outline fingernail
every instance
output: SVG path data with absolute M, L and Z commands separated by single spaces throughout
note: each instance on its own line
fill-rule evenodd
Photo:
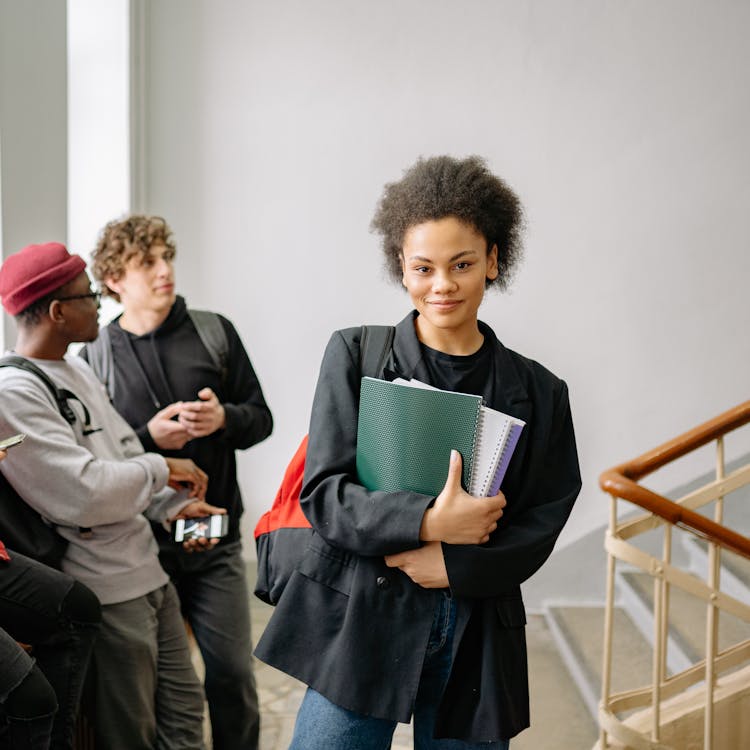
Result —
M 456 462 L 458 458 L 458 451 L 452 448 L 451 452 L 450 459 L 452 463 Z

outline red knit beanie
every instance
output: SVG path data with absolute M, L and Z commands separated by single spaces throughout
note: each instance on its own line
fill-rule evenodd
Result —
M 3 306 L 8 313 L 15 316 L 38 300 L 72 280 L 85 269 L 87 263 L 79 256 L 70 254 L 64 245 L 53 242 L 43 244 L 29 245 L 6 259 L 0 268 L 0 294 Z

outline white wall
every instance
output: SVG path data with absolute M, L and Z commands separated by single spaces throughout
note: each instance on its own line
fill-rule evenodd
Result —
M 397 322 L 410 308 L 405 294 L 382 279 L 378 245 L 367 229 L 380 190 L 420 155 L 480 153 L 520 194 L 528 213 L 526 260 L 509 295 L 489 297 L 481 313 L 507 345 L 539 360 L 566 379 L 570 385 L 585 487 L 563 540 L 567 542 L 606 521 L 607 504 L 596 483 L 599 472 L 747 398 L 750 363 L 747 293 L 750 270 L 747 225 L 750 179 L 749 4 L 742 2 L 557 0 L 430 2 L 416 0 L 243 2 L 228 0 L 161 0 L 147 5 L 147 209 L 165 214 L 177 233 L 179 285 L 192 305 L 219 309 L 235 321 L 249 350 L 276 419 L 275 435 L 240 458 L 248 530 L 273 497 L 287 460 L 304 432 L 321 353 L 332 329 L 367 322 Z
M 4 258 L 30 243 L 65 239 L 67 228 L 67 99 L 66 76 L 66 7 L 58 0 L 39 0 L 29 3 L 0 0 L 0 257 Z M 13 344 L 15 332 L 12 320 L 4 315 L 0 344 L 4 348 Z
M 70 114 L 68 145 L 69 152 L 68 235 L 69 249 L 89 259 L 100 230 L 106 222 L 130 210 L 129 79 L 129 6 L 127 0 L 109 0 L 105 4 L 95 0 L 68 0 L 68 103 Z

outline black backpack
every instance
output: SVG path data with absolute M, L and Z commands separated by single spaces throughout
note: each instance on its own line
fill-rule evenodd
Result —
M 0 539 L 10 549 L 54 568 L 60 569 L 62 559 L 66 550 L 68 542 L 55 531 L 54 527 L 44 520 L 16 491 L 0 471 Z M 78 400 L 83 408 L 85 421 L 84 434 L 96 431 L 91 429 L 88 409 L 71 391 L 57 387 L 44 371 L 27 359 L 16 355 L 7 355 L 0 358 L 0 367 L 15 367 L 32 373 L 40 379 L 51 392 L 60 412 L 67 422 L 72 425 L 76 420 L 76 415 L 68 403 L 69 399 Z M 89 530 L 81 529 L 84 533 Z

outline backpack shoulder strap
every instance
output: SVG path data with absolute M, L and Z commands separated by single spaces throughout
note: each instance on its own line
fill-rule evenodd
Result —
M 69 398 L 78 401 L 83 410 L 84 416 L 83 435 L 87 435 L 101 431 L 101 428 L 91 428 L 90 421 L 90 414 L 85 404 L 70 390 L 59 388 L 42 369 L 26 358 L 16 355 L 5 355 L 0 360 L 0 367 L 13 367 L 24 370 L 33 374 L 40 379 L 51 392 L 64 419 L 71 425 L 75 424 L 77 417 L 68 403 Z M 91 529 L 87 527 L 79 527 L 79 533 L 85 536 L 91 533 Z M 61 549 L 58 555 L 62 556 Z
M 395 330 L 393 326 L 371 326 L 363 325 L 361 333 L 360 356 L 360 371 L 363 376 L 380 377 L 387 358 L 391 350 Z
M 208 351 L 221 376 L 222 384 L 226 381 L 228 370 L 228 357 L 229 345 L 225 329 L 218 314 L 210 311 L 188 309 L 188 313 L 202 342 Z
M 68 398 L 73 398 L 79 400 L 69 391 L 58 388 L 45 372 L 31 361 L 23 357 L 16 355 L 7 355 L 0 358 L 0 367 L 13 367 L 24 370 L 33 374 L 40 379 L 51 393 L 56 403 L 61 414 L 69 424 L 73 424 L 76 420 L 75 414 L 68 403 Z
M 111 340 L 108 326 L 103 326 L 99 331 L 97 338 L 92 342 L 86 344 L 85 349 L 87 356 L 88 362 L 98 379 L 104 384 L 111 399 L 114 399 L 115 383 Z

